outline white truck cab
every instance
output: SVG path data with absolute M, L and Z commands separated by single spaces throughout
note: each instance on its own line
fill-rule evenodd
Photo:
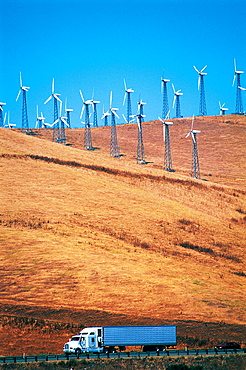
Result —
M 64 353 L 74 353 L 78 355 L 79 354 L 83 352 L 101 352 L 103 351 L 102 344 L 102 327 L 90 327 L 83 329 L 79 334 L 74 336 L 66 343 L 65 344 L 63 349 Z

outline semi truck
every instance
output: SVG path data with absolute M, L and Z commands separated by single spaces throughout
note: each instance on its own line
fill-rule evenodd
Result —
M 176 326 L 172 325 L 167 325 L 165 326 L 125 326 L 91 327 L 85 328 L 78 334 L 73 336 L 68 342 L 64 344 L 63 351 L 66 354 L 76 353 L 77 357 L 80 353 L 96 352 L 94 353 L 107 352 L 116 352 L 117 350 L 124 351 L 126 347 L 141 346 L 144 351 L 162 351 L 167 347 L 176 345 Z

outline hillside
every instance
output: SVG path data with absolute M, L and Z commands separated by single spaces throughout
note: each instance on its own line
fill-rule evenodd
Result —
M 69 145 L 65 146 L 51 142 L 51 130 L 36 130 L 36 136 L 26 135 L 13 130 L 0 129 L 1 209 L 0 225 L 2 246 L 1 261 L 1 298 L 0 315 L 47 319 L 62 323 L 93 325 L 159 323 L 177 322 L 181 335 L 186 335 L 211 338 L 219 338 L 225 329 L 226 336 L 245 342 L 244 330 L 246 305 L 245 291 L 246 279 L 245 258 L 246 192 L 245 188 L 246 170 L 245 151 L 246 121 L 244 116 L 227 116 L 223 117 L 202 117 L 195 119 L 195 128 L 202 131 L 198 138 L 198 146 L 202 180 L 195 180 L 190 177 L 191 157 L 191 140 L 183 138 L 190 128 L 190 119 L 173 120 L 171 139 L 174 173 L 167 173 L 163 168 L 162 126 L 157 121 L 144 123 L 143 131 L 147 166 L 136 165 L 136 124 L 117 126 L 119 143 L 123 156 L 119 159 L 109 157 L 109 127 L 92 129 L 94 151 L 83 150 L 83 130 L 66 130 Z M 65 338 L 77 329 L 68 326 L 62 338 L 43 341 L 43 347 L 35 350 L 61 352 L 61 346 Z M 17 325 L 14 332 L 20 342 L 26 335 L 25 329 Z M 2 325 L 0 343 L 5 341 L 7 325 Z M 28 333 L 34 327 L 28 322 Z M 15 348 L 15 338 L 9 348 Z M 30 349 L 34 352 L 33 344 L 29 343 Z M 21 349 L 26 350 L 22 342 Z

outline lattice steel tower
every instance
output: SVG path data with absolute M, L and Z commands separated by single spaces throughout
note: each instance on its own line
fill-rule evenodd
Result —
M 93 94 L 92 100 L 93 114 L 93 125 L 94 127 L 98 127 L 98 123 L 97 110 L 97 104 L 98 104 L 101 102 L 99 101 L 94 100 L 94 92 Z
M 172 157 L 171 152 L 170 139 L 169 126 L 173 124 L 173 122 L 167 121 L 166 120 L 169 119 L 169 115 L 170 111 L 169 111 L 166 116 L 164 120 L 159 117 L 159 120 L 162 122 L 163 126 L 163 132 L 164 150 L 164 169 L 167 171 L 173 172 L 172 165 Z
M 51 100 L 53 98 L 54 113 L 53 116 L 53 125 L 52 123 L 53 128 L 52 137 L 52 141 L 57 142 L 59 142 L 60 132 L 59 134 L 59 129 L 58 110 L 58 100 L 61 104 L 62 102 L 59 97 L 61 95 L 56 93 L 55 94 L 54 83 L 54 77 L 52 80 L 52 89 L 51 94 L 44 103 L 45 104 Z M 54 123 L 55 121 L 56 123 L 56 124 Z
M 109 110 L 111 114 L 111 128 L 110 147 L 110 155 L 113 157 L 119 158 L 120 156 L 120 149 L 118 143 L 117 134 L 116 121 L 116 117 L 119 118 L 119 117 L 116 112 L 117 109 L 118 111 L 118 108 L 112 108 L 112 92 L 111 90 L 110 97 L 110 108 Z
M 163 97 L 163 104 L 162 115 L 162 119 L 165 119 L 169 111 L 168 97 L 167 90 L 167 83 L 171 80 L 162 78 L 161 80 L 161 84 Z
M 27 106 L 26 93 L 30 88 L 30 87 L 23 86 L 22 81 L 22 75 L 20 71 L 20 89 L 17 95 L 16 101 L 17 101 L 22 91 L 22 99 L 23 97 L 22 104 L 22 132 L 26 132 L 28 135 L 29 131 L 28 114 L 27 110 Z
M 138 122 L 138 138 L 137 155 L 137 163 L 140 164 L 146 164 L 144 149 L 143 135 L 142 130 L 142 126 L 143 118 L 146 117 L 142 114 L 140 113 L 136 115 Z
M 127 88 L 125 79 L 124 81 L 124 85 L 125 91 L 123 102 L 123 105 L 125 105 L 125 101 L 127 100 L 127 115 L 125 118 L 124 114 L 122 115 L 126 123 L 131 123 L 131 121 L 130 117 L 132 116 L 131 101 L 131 93 L 135 92 L 134 91 L 133 89 L 129 88 Z
M 133 117 L 137 119 L 138 129 L 138 136 L 137 155 L 137 163 L 140 164 L 146 164 L 144 149 L 143 135 L 142 130 L 142 123 L 144 122 L 144 118 L 145 116 L 143 113 L 143 108 L 146 103 L 139 99 L 138 106 L 138 113 L 135 115 L 130 116 Z
M 186 135 L 186 139 L 190 134 L 192 138 L 192 170 L 191 174 L 193 178 L 199 179 L 200 177 L 200 171 L 198 155 L 197 140 L 196 135 L 202 131 L 195 130 L 193 129 L 194 123 L 194 115 L 193 117 L 190 132 Z
M 180 96 L 184 95 L 183 94 L 182 92 L 181 94 L 181 89 L 176 91 L 174 85 L 172 84 L 173 91 L 174 91 L 173 108 L 175 107 L 175 101 L 176 103 L 176 118 L 178 118 L 182 117 L 181 115 L 180 100 Z
M 81 123 L 83 123 L 85 124 L 84 137 L 84 145 L 85 149 L 89 150 L 93 150 L 92 141 L 91 129 L 90 120 L 89 106 L 92 104 L 92 100 L 89 100 L 85 101 L 81 90 L 80 89 L 80 94 L 83 104 L 81 111 L 80 117 L 81 119 L 85 110 L 85 121 Z
M 242 90 L 241 85 L 241 74 L 245 73 L 243 72 L 245 71 L 238 71 L 236 67 L 236 61 L 234 58 L 234 76 L 232 85 L 233 87 L 236 79 L 236 106 L 235 113 L 238 114 L 243 114 L 243 105 L 241 91 Z
M 73 109 L 67 108 L 67 99 L 65 100 L 65 104 L 66 120 L 68 128 L 71 128 L 71 112 L 73 112 Z
M 206 68 L 208 66 L 206 65 L 199 71 L 194 65 L 193 67 L 198 74 L 198 90 L 200 90 L 200 99 L 199 110 L 199 114 L 200 116 L 204 116 L 207 115 L 206 102 L 205 96 L 204 77 L 205 76 L 208 74 L 203 72 Z
M 65 125 L 68 126 L 67 121 L 66 122 L 67 117 L 62 116 L 62 101 L 60 104 L 60 113 L 58 118 L 53 122 L 53 126 L 55 126 L 55 129 L 53 129 L 53 141 L 66 145 L 66 138 Z

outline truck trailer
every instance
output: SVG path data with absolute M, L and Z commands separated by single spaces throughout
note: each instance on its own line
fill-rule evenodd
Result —
M 68 342 L 64 344 L 63 352 L 67 354 L 75 353 L 77 356 L 81 353 L 96 352 L 94 353 L 107 352 L 115 352 L 118 350 L 123 351 L 129 346 L 141 346 L 144 351 L 162 351 L 167 347 L 176 345 L 176 326 L 172 325 L 166 326 L 122 326 L 100 327 L 91 327 L 85 328 L 78 334 L 73 336 Z

